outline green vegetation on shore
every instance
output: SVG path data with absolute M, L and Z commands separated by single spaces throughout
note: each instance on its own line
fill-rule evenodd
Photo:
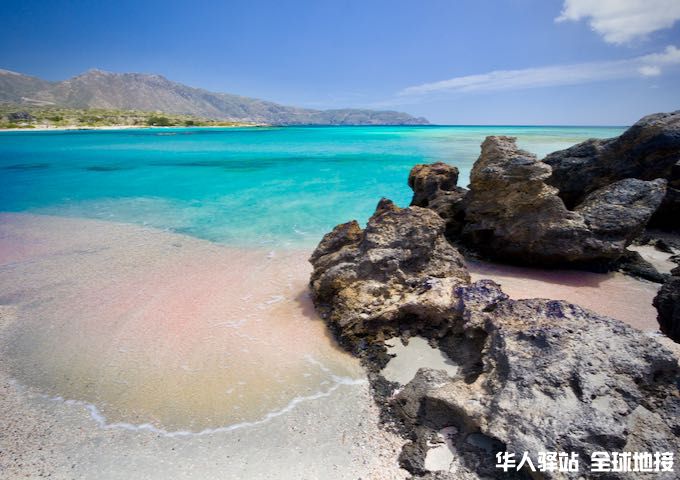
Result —
M 103 109 L 98 108 L 86 109 L 77 109 L 54 106 L 41 106 L 6 104 L 0 104 L 0 129 L 41 128 L 83 128 L 129 126 L 242 126 L 255 125 L 251 123 L 212 120 L 189 115 L 173 114 L 133 110 Z

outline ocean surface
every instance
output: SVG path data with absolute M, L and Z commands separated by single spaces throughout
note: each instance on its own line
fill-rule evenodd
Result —
M 100 219 L 151 226 L 235 246 L 288 247 L 311 247 L 336 224 L 353 219 L 365 222 L 381 197 L 385 196 L 406 207 L 412 197 L 406 181 L 410 169 L 414 164 L 441 161 L 456 165 L 461 171 L 459 186 L 468 184 L 470 168 L 479 154 L 480 144 L 487 135 L 516 135 L 520 146 L 540 156 L 590 138 L 605 138 L 621 134 L 624 127 L 578 127 L 428 126 L 424 127 L 286 127 L 205 129 L 195 128 L 52 132 L 0 132 L 0 212 L 24 212 Z

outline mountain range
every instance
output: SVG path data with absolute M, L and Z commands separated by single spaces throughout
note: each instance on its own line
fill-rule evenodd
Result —
M 94 69 L 66 80 L 53 82 L 7 70 L 0 70 L 0 103 L 35 105 L 52 105 L 71 108 L 102 108 L 149 111 L 177 114 L 186 114 L 207 119 L 285 125 L 417 125 L 429 123 L 426 119 L 400 112 L 357 109 L 316 110 L 283 105 L 259 99 L 224 93 L 217 93 L 171 81 L 161 75 L 133 73 L 115 73 Z

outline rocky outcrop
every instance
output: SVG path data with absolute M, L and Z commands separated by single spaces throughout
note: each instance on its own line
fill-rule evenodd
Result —
M 417 206 L 431 209 L 441 216 L 446 222 L 446 235 L 450 238 L 456 238 L 462 229 L 464 220 L 464 199 L 467 193 L 467 189 L 457 186 L 459 172 L 456 167 L 440 162 L 432 164 L 419 164 L 413 167 L 408 178 L 408 184 L 414 193 L 410 206 Z
M 532 478 L 579 478 L 588 472 L 588 460 L 594 451 L 678 452 L 680 448 L 680 369 L 676 357 L 649 336 L 622 323 L 562 301 L 539 299 L 512 301 L 490 279 L 471 283 L 461 255 L 444 239 L 445 221 L 432 211 L 419 207 L 400 208 L 383 199 L 363 231 L 355 221 L 338 226 L 324 238 L 310 259 L 314 268 L 310 284 L 316 307 L 346 348 L 361 356 L 371 368 L 372 385 L 386 401 L 382 406 L 399 422 L 409 440 L 398 461 L 413 474 L 425 478 L 498 478 L 495 453 L 502 451 L 536 454 L 541 451 L 562 451 L 577 453 L 582 464 L 578 473 L 541 472 Z M 600 218 L 597 230 L 621 237 L 628 227 L 608 226 L 608 219 L 647 195 L 634 193 L 641 186 L 653 192 L 662 182 L 623 182 L 587 198 L 580 212 L 569 212 L 543 180 L 547 169 L 525 153 L 517 150 L 512 142 L 490 140 L 481 173 L 496 187 L 510 186 L 515 178 L 515 190 L 504 192 L 518 206 L 526 203 L 579 219 L 574 221 L 593 239 L 590 213 Z M 414 379 L 397 391 L 378 374 L 389 357 L 372 355 L 389 337 L 423 335 L 458 367 L 455 374 L 421 368 Z M 439 430 L 446 429 L 453 456 L 451 467 L 456 473 L 427 472 L 426 457 Z M 530 478 L 526 468 L 502 478 Z M 627 478 L 629 474 L 612 472 L 607 478 Z M 671 479 L 675 473 L 660 473 L 654 478 Z M 511 157 L 508 166 L 491 160 Z M 498 215 L 495 204 L 488 212 Z
M 505 261 L 553 266 L 564 265 L 588 266 L 609 264 L 622 256 L 626 247 L 642 230 L 660 203 L 665 193 L 665 180 L 647 181 L 628 179 L 609 185 L 591 193 L 572 211 L 567 209 L 556 188 L 546 183 L 552 172 L 550 167 L 528 152 L 518 149 L 513 137 L 488 137 L 482 145 L 482 152 L 471 172 L 470 191 L 465 199 L 465 225 L 461 234 L 467 245 L 491 257 Z
M 662 179 L 647 181 L 629 178 L 611 184 L 587 195 L 583 202 L 575 208 L 574 212 L 582 215 L 586 225 L 595 238 L 614 242 L 618 241 L 620 246 L 617 250 L 621 251 L 642 233 L 650 218 L 660 204 L 666 192 L 666 181 Z
M 657 310 L 658 314 L 657 318 L 660 326 L 661 331 L 676 342 L 680 343 L 680 266 L 672 270 L 672 275 L 662 286 L 654 300 L 653 303 Z
M 670 113 L 660 113 L 647 116 L 636 123 L 619 137 L 603 140 L 592 139 L 564 150 L 552 153 L 543 160 L 552 167 L 552 174 L 546 181 L 559 190 L 559 194 L 569 208 L 574 208 L 591 192 L 622 179 L 635 178 L 643 180 L 666 179 L 669 183 L 668 195 L 653 220 L 654 225 L 670 228 L 679 229 L 680 225 L 677 214 L 680 210 L 680 110 Z
M 670 177 L 668 177 L 668 187 L 666 195 L 660 206 L 653 216 L 650 222 L 651 226 L 673 231 L 680 231 L 680 160 L 672 167 Z
M 393 400 L 395 411 L 416 433 L 411 442 L 423 444 L 429 433 L 447 428 L 457 471 L 474 471 L 481 475 L 494 476 L 495 451 L 521 452 L 561 451 L 578 453 L 581 463 L 580 472 L 564 475 L 546 472 L 539 478 L 580 478 L 587 471 L 590 454 L 595 451 L 676 451 L 680 446 L 680 398 L 676 393 L 680 372 L 676 358 L 651 338 L 617 321 L 600 316 L 565 302 L 548 300 L 497 301 L 499 294 L 492 292 L 487 313 L 475 307 L 465 309 L 465 321 L 461 326 L 462 334 L 446 345 L 447 351 L 454 352 L 466 343 L 465 332 L 483 333 L 485 339 L 481 349 L 482 368 L 475 378 L 461 374 L 451 378 L 440 371 L 421 369 L 416 376 Z M 628 478 L 626 473 L 613 473 L 609 478 Z M 661 478 L 674 478 L 672 473 Z
M 408 182 L 409 187 L 413 190 L 414 194 L 411 205 L 415 206 L 426 207 L 437 197 L 442 194 L 453 191 L 457 188 L 457 183 L 459 175 L 459 170 L 455 167 L 442 162 L 438 162 L 431 164 L 419 164 L 413 167 L 409 173 Z
M 324 237 L 310 259 L 314 268 L 310 283 L 313 300 L 321 315 L 338 334 L 345 344 L 354 349 L 363 349 L 375 339 L 398 335 L 404 324 L 417 331 L 438 329 L 446 318 L 455 286 L 469 282 L 469 276 L 462 257 L 444 238 L 445 221 L 430 210 L 418 207 L 398 208 L 390 201 L 383 198 L 363 231 L 356 222 L 340 225 Z

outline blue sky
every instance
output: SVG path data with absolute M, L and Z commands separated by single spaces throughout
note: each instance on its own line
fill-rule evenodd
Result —
M 680 109 L 680 0 L 431 0 L 199 1 L 1 1 L 0 8 L 3 26 L 0 67 L 53 80 L 64 79 L 94 67 L 112 71 L 158 73 L 176 81 L 211 90 L 252 96 L 288 104 L 318 108 L 365 107 L 403 110 L 445 124 L 630 124 L 646 113 Z

